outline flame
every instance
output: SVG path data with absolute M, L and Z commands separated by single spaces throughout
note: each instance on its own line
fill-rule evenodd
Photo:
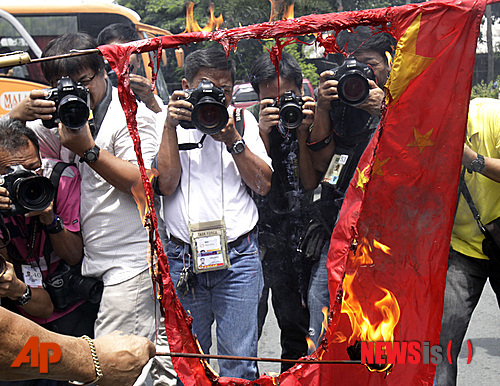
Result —
M 373 250 L 368 240 L 363 237 L 360 241 L 353 244 L 355 249 L 350 252 L 349 257 L 353 264 L 353 272 L 346 273 L 343 284 L 344 292 L 344 296 L 340 312 L 345 313 L 349 317 L 352 329 L 352 333 L 348 341 L 348 345 L 354 345 L 356 341 L 377 341 L 394 342 L 394 330 L 399 321 L 400 315 L 400 309 L 396 298 L 392 292 L 375 284 L 372 284 L 381 291 L 384 295 L 381 299 L 375 302 L 371 308 L 370 314 L 376 316 L 371 318 L 362 307 L 367 305 L 362 303 L 356 293 L 354 285 L 354 280 L 359 267 L 374 264 L 370 254 Z M 390 255 L 390 249 L 391 248 L 373 239 L 373 247 L 379 249 L 384 253 Z
M 367 239 L 362 238 L 361 240 L 354 240 L 353 245 L 354 250 L 351 249 L 351 251 L 349 254 L 349 258 L 352 262 L 353 267 L 357 270 L 358 267 L 362 266 L 366 266 L 373 265 L 373 261 L 370 255 L 373 249 Z
M 294 17 L 294 5 L 293 2 L 290 6 L 285 8 L 285 13 L 284 11 L 283 18 L 281 19 L 286 20 L 293 19 Z
M 219 28 L 224 22 L 222 14 L 215 18 L 215 5 L 211 2 L 209 6 L 210 14 L 210 18 L 205 27 L 201 28 L 197 22 L 194 18 L 194 2 L 188 2 L 186 9 L 186 28 L 182 33 L 197 32 L 210 32 L 214 30 Z
M 338 331 L 334 333 L 332 337 L 332 342 L 335 343 L 342 343 L 346 341 L 347 339 L 347 337 L 340 331 Z
M 317 341 L 315 342 L 308 336 L 306 336 L 306 341 L 310 352 L 311 351 L 316 351 L 317 347 L 318 347 L 323 336 L 328 327 L 329 311 L 328 307 L 323 307 L 322 310 L 324 317 L 322 324 L 321 332 L 318 337 Z M 343 334 L 340 332 L 334 334 L 335 337 L 338 333 L 339 334 L 343 336 Z M 344 335 L 344 342 L 346 340 Z M 341 342 L 336 342 L 339 343 Z
M 284 0 L 269 0 L 271 4 L 271 9 L 269 22 L 275 21 L 293 19 L 294 17 L 294 5 L 293 3 L 289 6 L 286 5 Z M 280 18 L 281 13 L 284 15 Z
M 373 242 L 373 246 L 381 250 L 385 253 L 390 255 L 390 247 L 386 246 L 387 245 L 382 244 L 376 240 L 374 238 Z
M 141 182 L 135 185 L 131 188 L 131 192 L 138 208 L 143 224 L 145 223 L 146 217 L 149 212 L 146 195 L 143 185 L 141 180 Z M 160 174 L 155 168 L 146 170 L 147 176 L 151 183 L 154 181 L 152 180 Z
M 385 53 L 389 67 L 393 67 L 392 66 L 393 59 L 391 54 L 389 53 L 391 52 L 386 51 Z
M 316 351 L 316 345 L 313 341 L 309 336 L 306 336 L 306 340 L 308 347 L 309 351 L 311 352 Z

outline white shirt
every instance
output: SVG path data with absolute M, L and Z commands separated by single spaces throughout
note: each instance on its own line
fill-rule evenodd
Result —
M 147 256 L 148 252 L 148 231 L 143 227 L 138 208 L 132 196 L 115 188 L 85 163 L 77 163 L 82 177 L 80 215 L 85 254 L 82 266 L 82 275 L 102 278 L 106 286 L 123 282 L 137 275 L 148 268 Z M 100 148 L 121 159 L 137 164 L 137 159 L 126 123 L 126 118 L 119 101 L 117 88 L 113 88 L 112 99 L 95 141 Z M 137 117 L 137 126 L 140 134 L 143 159 L 148 169 L 158 149 L 159 140 L 156 128 L 156 117 L 143 103 L 139 103 Z M 61 147 L 57 129 L 48 130 L 42 126 L 35 129 L 43 145 L 41 149 L 42 154 L 46 153 L 67 162 L 72 162 L 75 157 L 67 148 Z
M 208 134 L 203 143 L 203 149 L 184 150 L 179 151 L 182 171 L 179 185 L 174 193 L 168 197 L 163 197 L 164 211 L 164 216 L 168 231 L 185 242 L 189 242 L 188 223 L 195 223 L 219 220 L 224 216 L 228 242 L 233 241 L 254 228 L 258 219 L 258 213 L 257 208 L 242 179 L 232 155 L 227 151 L 226 146 L 223 142 L 216 141 Z M 268 155 L 259 134 L 258 124 L 250 112 L 244 110 L 245 129 L 243 137 L 248 148 L 271 167 L 271 160 Z M 177 126 L 178 144 L 199 142 L 203 134 L 195 129 L 185 129 Z M 233 115 L 234 107 L 230 106 L 227 111 Z M 221 154 L 223 167 L 221 172 Z

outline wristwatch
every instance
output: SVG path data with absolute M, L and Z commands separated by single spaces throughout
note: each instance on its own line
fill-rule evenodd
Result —
M 228 152 L 232 154 L 237 154 L 241 153 L 245 149 L 246 145 L 242 137 L 241 139 L 236 141 L 231 147 L 227 147 Z
M 45 227 L 45 229 L 48 234 L 56 234 L 62 232 L 64 229 L 64 223 L 60 217 L 56 215 L 56 218 L 55 223 L 52 227 L 52 224 L 48 226 Z
M 15 304 L 22 306 L 26 305 L 31 299 L 32 293 L 31 294 L 31 289 L 29 285 L 26 285 L 26 291 L 16 302 L 15 300 Z
M 472 160 L 470 164 L 469 171 L 470 172 L 474 172 L 481 173 L 485 166 L 485 160 L 483 155 L 478 154 L 476 159 Z
M 80 160 L 80 162 L 92 163 L 96 161 L 99 157 L 100 149 L 101 148 L 96 145 L 94 147 L 86 151 L 85 151 L 83 156 Z

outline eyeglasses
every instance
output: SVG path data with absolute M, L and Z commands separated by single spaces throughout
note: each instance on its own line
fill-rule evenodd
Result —
M 86 77 L 79 80 L 79 83 L 86 87 L 92 82 L 95 77 L 96 77 L 97 73 L 96 73 L 91 77 Z

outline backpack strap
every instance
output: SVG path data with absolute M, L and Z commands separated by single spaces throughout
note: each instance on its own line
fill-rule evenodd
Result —
M 50 180 L 55 189 L 55 194 L 53 204 L 53 208 L 54 212 L 56 211 L 56 207 L 58 188 L 60 180 L 61 177 L 65 169 L 69 166 L 75 166 L 75 164 L 73 163 L 68 163 L 61 161 L 60 161 L 55 164 L 53 168 L 50 176 Z

